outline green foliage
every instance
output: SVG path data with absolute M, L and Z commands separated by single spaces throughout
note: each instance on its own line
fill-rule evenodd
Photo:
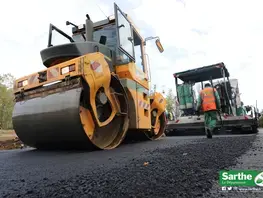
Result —
M 259 120 L 259 127 L 263 128 L 263 110 L 262 110 L 260 114 L 262 115 L 259 119 L 258 122 Z
M 0 129 L 11 129 L 12 127 L 12 115 L 14 104 L 13 97 L 13 93 L 12 86 L 13 88 L 14 77 L 10 74 L 0 74 Z
M 168 93 L 166 97 L 167 102 L 166 109 L 168 113 L 174 112 L 175 106 L 175 97 L 173 93 L 172 89 L 169 89 Z
M 169 89 L 168 93 L 166 97 L 166 101 L 167 101 L 166 107 L 167 113 L 171 113 L 174 112 L 175 108 L 175 95 L 173 93 L 172 89 Z M 156 91 L 157 87 L 156 84 L 153 84 L 152 88 L 151 89 L 151 93 L 157 92 Z
M 14 76 L 13 76 L 9 73 L 7 74 L 0 74 L 0 85 L 4 85 L 5 86 L 9 89 L 11 89 L 13 87 L 13 83 L 15 79 Z

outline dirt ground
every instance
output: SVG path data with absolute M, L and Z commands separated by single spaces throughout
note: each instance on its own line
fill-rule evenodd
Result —
M 22 148 L 24 147 L 23 143 L 19 140 L 14 131 L 15 130 L 0 130 L 0 150 L 6 150 Z

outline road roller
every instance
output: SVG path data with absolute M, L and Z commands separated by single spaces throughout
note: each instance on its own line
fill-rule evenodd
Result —
M 15 104 L 12 117 L 14 130 L 21 141 L 28 146 L 39 149 L 79 149 L 98 150 L 113 149 L 117 147 L 126 139 L 141 139 L 156 140 L 163 135 L 167 123 L 165 115 L 166 101 L 163 95 L 157 92 L 150 92 L 149 64 L 146 60 L 145 45 L 150 40 L 154 40 L 160 54 L 164 51 L 159 36 L 143 38 L 129 16 L 125 13 L 114 3 L 114 14 L 101 21 L 94 22 L 88 13 L 84 24 L 77 25 L 66 20 L 66 25 L 71 27 L 72 34 L 66 33 L 50 23 L 47 48 L 39 52 L 45 69 L 20 78 L 15 80 L 14 85 Z M 64 41 L 60 44 L 54 45 L 55 41 Z M 55 31 L 57 37 L 53 36 Z

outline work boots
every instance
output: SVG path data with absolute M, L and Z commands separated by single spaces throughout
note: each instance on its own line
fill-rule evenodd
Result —
M 210 129 L 206 129 L 206 135 L 208 139 L 211 139 L 212 137 L 212 131 Z

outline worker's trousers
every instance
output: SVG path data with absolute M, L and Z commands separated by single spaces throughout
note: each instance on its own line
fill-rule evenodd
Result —
M 205 128 L 211 131 L 212 132 L 216 126 L 217 122 L 217 112 L 216 110 L 212 110 L 210 111 L 204 112 Z

